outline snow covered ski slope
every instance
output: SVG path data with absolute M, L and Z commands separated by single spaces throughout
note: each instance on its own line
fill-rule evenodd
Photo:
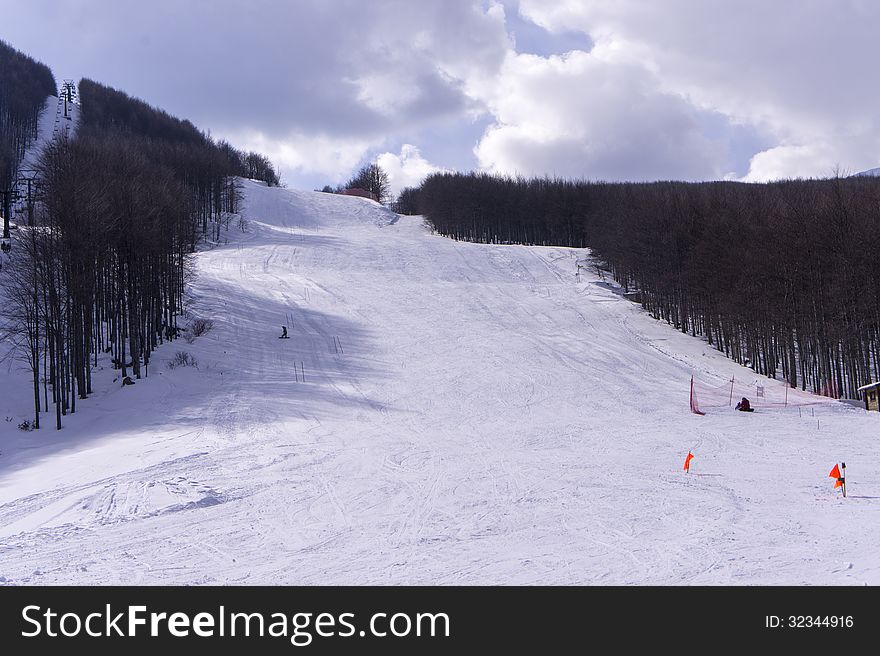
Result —
M 3 366 L 0 435 L 0 580 L 15 584 L 81 583 L 286 584 L 880 584 L 880 416 L 839 402 L 744 413 L 720 407 L 701 417 L 688 411 L 690 375 L 710 385 L 757 379 L 704 344 L 654 320 L 589 271 L 575 275 L 583 250 L 465 244 L 430 234 L 419 217 L 399 217 L 364 199 L 274 188 L 246 182 L 247 232 L 231 227 L 229 244 L 197 254 L 190 316 L 212 319 L 215 327 L 189 345 L 183 339 L 161 348 L 146 379 L 122 389 L 108 367 L 94 376 L 104 382 L 59 431 L 20 432 L 14 427 L 28 412 L 27 373 Z M 827 472 L 842 459 L 848 466 L 848 498 L 842 500 Z M 165 366 L 180 350 L 197 359 L 198 367 Z M 681 470 L 688 449 L 694 453 L 690 475 Z M 284 324 L 291 339 L 279 339 Z

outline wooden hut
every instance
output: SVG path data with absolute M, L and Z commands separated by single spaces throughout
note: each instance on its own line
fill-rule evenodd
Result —
M 338 192 L 342 195 L 355 196 L 366 198 L 377 201 L 377 198 L 375 194 L 369 191 L 358 188 L 347 188 Z
M 880 382 L 874 382 L 858 388 L 858 392 L 863 393 L 866 410 L 873 411 L 880 411 Z

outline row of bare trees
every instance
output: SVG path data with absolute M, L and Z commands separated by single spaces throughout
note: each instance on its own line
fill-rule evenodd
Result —
M 521 244 L 585 246 L 585 230 L 590 201 L 589 186 L 583 183 L 557 179 L 529 179 L 494 176 L 486 173 L 465 174 L 443 172 L 430 175 L 416 192 L 419 213 L 428 217 L 438 232 L 456 239 L 486 243 L 512 243 Z
M 108 87 L 86 80 L 80 83 L 81 119 L 73 138 L 55 141 L 45 149 L 39 165 L 35 226 L 18 229 L 11 265 L 4 274 L 4 294 L 8 300 L 7 323 L 18 340 L 32 374 L 35 426 L 39 428 L 41 412 L 53 411 L 55 428 L 92 392 L 92 371 L 105 356 L 123 381 L 149 376 L 150 360 L 157 345 L 177 337 L 191 258 L 200 240 L 218 241 L 239 209 L 241 191 L 236 176 L 251 171 L 263 176 L 270 185 L 279 183 L 269 162 L 261 156 L 243 153 L 222 141 L 219 145 L 191 125 Z
M 177 318 L 181 309 L 187 261 L 195 240 L 195 226 L 188 211 L 186 189 L 173 170 L 154 161 L 147 155 L 122 139 L 81 136 L 73 140 L 56 142 L 46 149 L 40 165 L 38 226 L 19 230 L 5 287 L 13 320 L 23 341 L 33 380 L 35 424 L 38 429 L 40 412 L 54 408 L 56 428 L 60 428 L 63 415 L 76 410 L 76 399 L 84 399 L 92 392 L 91 368 L 98 365 L 98 354 L 109 353 L 121 376 L 148 374 L 150 357 L 157 344 L 176 335 Z
M 833 396 L 857 397 L 858 386 L 880 378 L 880 205 L 880 180 L 866 177 L 786 181 L 766 184 L 661 182 L 640 184 L 616 184 L 501 178 L 480 174 L 437 174 L 429 177 L 414 194 L 418 208 L 441 234 L 470 241 L 590 247 L 597 258 L 627 290 L 637 292 L 644 307 L 655 316 L 692 335 L 700 335 L 731 358 L 771 377 L 783 376 L 791 385 Z
M 48 97 L 57 93 L 55 80 L 49 68 L 12 48 L 0 40 L 0 213 L 8 212 L 12 201 L 9 196 L 18 172 L 18 165 L 25 153 L 28 144 L 36 138 L 40 113 Z M 4 220 L 8 222 L 9 216 L 3 216 Z M 3 227 L 8 231 L 8 223 Z
M 268 158 L 258 153 L 240 151 L 224 140 L 217 143 L 188 121 L 176 118 L 163 111 L 120 91 L 84 78 L 79 84 L 79 94 L 82 104 L 82 121 L 78 131 L 84 135 L 114 135 L 132 142 L 136 148 L 153 152 L 155 159 L 171 167 L 186 186 L 191 197 L 189 202 L 195 213 L 195 219 L 203 236 L 214 241 L 219 240 L 221 229 L 228 226 L 230 215 L 236 213 L 239 193 L 234 180 L 235 176 L 262 180 L 272 187 L 279 184 L 278 175 Z
M 391 208 L 397 213 L 405 215 L 415 215 L 419 214 L 419 199 L 420 187 L 406 187 L 401 190 Z

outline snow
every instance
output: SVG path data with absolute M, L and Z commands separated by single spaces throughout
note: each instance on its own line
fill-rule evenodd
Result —
M 64 430 L 18 431 L 15 425 L 28 416 L 29 379 L 20 366 L 3 365 L 0 381 L 0 485 L 0 581 L 22 584 L 880 584 L 880 479 L 876 460 L 880 414 L 835 402 L 741 413 L 724 406 L 697 417 L 688 410 L 690 375 L 710 386 L 759 378 L 703 343 L 651 318 L 578 260 L 589 259 L 585 250 L 460 243 L 429 233 L 420 217 L 399 217 L 367 199 L 275 188 L 245 181 L 247 233 L 231 227 L 228 244 L 198 253 L 189 315 L 214 320 L 214 328 L 201 338 L 161 346 L 147 377 L 123 389 L 105 361 L 95 373 L 97 392 L 66 419 Z M 841 459 L 847 463 L 849 498 L 843 499 L 827 473 Z M 198 368 L 165 366 L 179 350 L 197 358 Z M 688 450 L 694 453 L 690 475 L 681 471 Z M 287 324 L 291 339 L 277 339 Z M 767 393 L 782 383 L 766 380 Z
M 37 138 L 29 144 L 21 163 L 20 168 L 26 171 L 31 171 L 36 167 L 43 150 L 48 143 L 58 135 L 62 119 L 62 102 L 58 97 L 51 96 L 46 99 L 37 124 Z
M 873 168 L 855 174 L 851 177 L 871 177 L 880 176 L 880 168 Z
M 36 175 L 36 169 L 45 147 L 55 139 L 73 136 L 79 119 L 80 111 L 78 104 L 71 104 L 68 111 L 69 119 L 64 116 L 64 103 L 61 97 L 50 96 L 46 100 L 39 116 L 37 127 L 37 136 L 28 146 L 19 166 L 19 172 L 15 192 L 16 200 L 12 208 L 12 216 L 20 224 L 26 224 L 28 189 L 27 179 L 34 179 Z

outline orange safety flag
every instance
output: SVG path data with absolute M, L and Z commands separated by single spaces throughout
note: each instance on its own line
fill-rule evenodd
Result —
M 693 457 L 694 457 L 692 453 L 689 451 L 686 458 L 684 465 L 684 471 L 689 472 L 690 462 Z
M 841 474 L 839 467 L 836 463 L 835 466 L 829 474 L 829 477 L 835 478 L 835 489 L 842 486 Z

